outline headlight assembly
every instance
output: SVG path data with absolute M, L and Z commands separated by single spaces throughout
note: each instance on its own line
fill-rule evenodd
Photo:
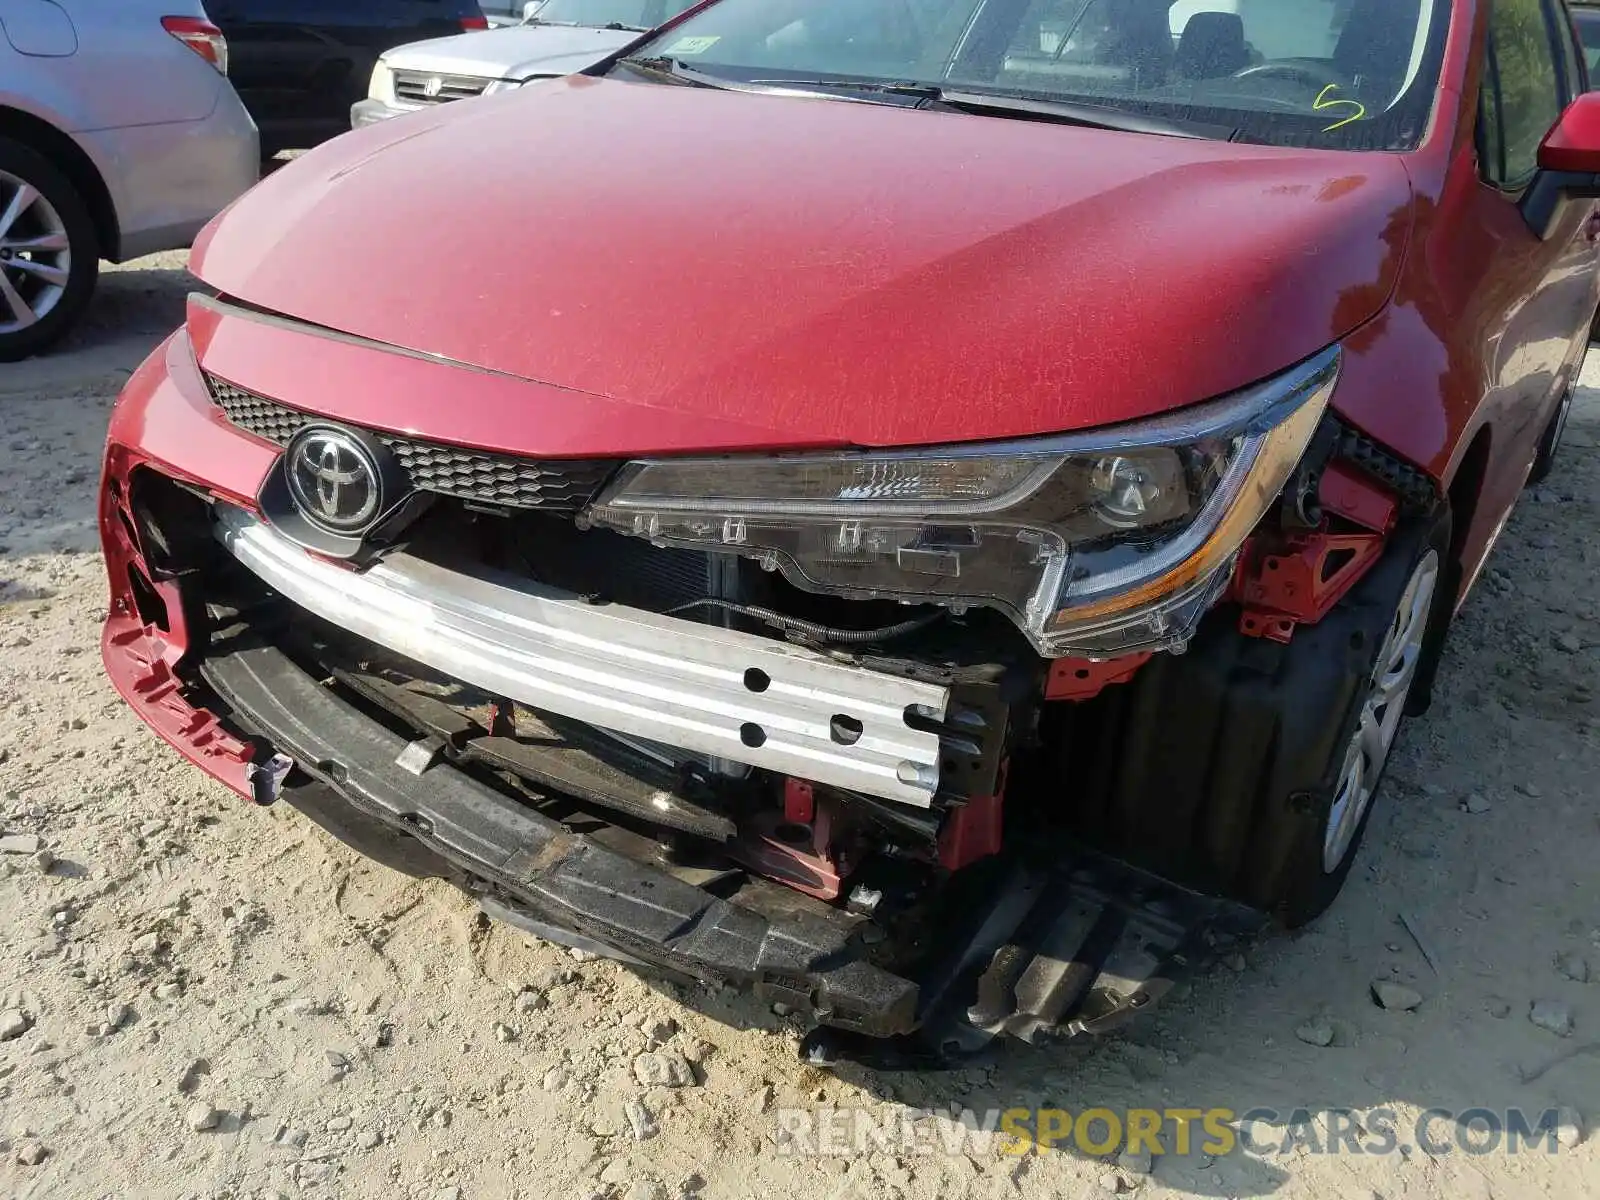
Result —
M 1335 346 L 1278 377 L 1230 396 L 1129 426 L 1035 440 L 885 452 L 644 460 L 630 463 L 584 516 L 588 522 L 666 545 L 735 552 L 756 558 L 807 590 L 850 597 L 997 608 L 1009 615 L 1044 656 L 1101 656 L 1180 645 L 1220 590 L 1238 548 L 1280 492 L 1319 423 L 1337 380 L 1341 355 Z
M 387 63 L 380 58 L 375 64 L 369 83 L 368 98 L 393 107 L 396 102 L 395 84 L 393 71 Z

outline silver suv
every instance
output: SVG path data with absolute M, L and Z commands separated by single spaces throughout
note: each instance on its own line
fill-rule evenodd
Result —
M 160 250 L 186 247 L 208 220 L 254 183 L 260 171 L 256 129 L 227 79 L 227 43 L 196 0 L 14 0 L 0 5 L 0 363 L 36 354 L 63 335 L 83 312 L 97 280 L 100 259 L 122 261 Z

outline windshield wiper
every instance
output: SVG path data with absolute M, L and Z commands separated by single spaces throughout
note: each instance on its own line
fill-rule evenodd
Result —
M 938 100 L 943 90 L 935 85 L 910 82 L 844 78 L 822 79 L 762 78 L 748 81 L 751 86 L 766 87 L 816 88 L 827 87 L 850 91 L 906 96 L 926 100 Z
M 1042 120 L 1112 130 L 1199 139 L 1229 141 L 1237 131 L 1233 127 L 1140 114 L 1105 105 L 1026 98 L 998 93 L 944 88 L 938 85 L 896 81 L 853 79 L 797 79 L 771 78 L 749 81 L 753 84 L 797 88 L 832 88 L 846 91 L 912 97 L 931 107 L 949 108 L 964 112 Z
M 1017 116 L 1111 130 L 1209 140 L 1230 141 L 1238 130 L 1231 126 L 1162 117 L 1132 112 L 1106 105 L 1050 100 L 1039 100 L 993 93 L 938 89 L 934 103 L 969 112 Z
M 669 56 L 625 57 L 616 61 L 640 72 L 663 77 L 692 86 L 725 89 L 730 86 L 729 82 L 690 68 L 678 60 Z

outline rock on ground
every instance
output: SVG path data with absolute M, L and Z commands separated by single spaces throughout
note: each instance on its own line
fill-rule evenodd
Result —
M 43 1163 L 50 1153 L 43 1144 L 36 1140 L 24 1140 L 18 1146 L 15 1153 L 15 1159 L 19 1164 L 30 1167 L 36 1167 Z
M 0 1013 L 0 1042 L 19 1038 L 33 1026 L 32 1018 L 25 1012 L 19 1009 L 11 1008 Z
M 1558 973 L 1568 979 L 1578 983 L 1587 983 L 1590 978 L 1590 969 L 1587 960 L 1581 955 L 1575 952 L 1568 951 L 1559 953 L 1556 957 L 1555 964 Z
M 1374 980 L 1370 988 L 1374 1002 L 1381 1008 L 1396 1011 L 1413 1011 L 1422 1004 L 1424 998 L 1421 993 L 1407 986 L 1388 980 Z
M 660 1086 L 674 1088 L 692 1086 L 696 1083 L 693 1069 L 680 1052 L 667 1050 L 642 1053 L 633 1062 L 633 1074 L 639 1083 L 646 1086 Z
M 1574 1030 L 1575 1022 L 1570 1006 L 1563 1002 L 1551 1000 L 1536 1000 L 1530 1005 L 1529 1019 L 1532 1024 L 1561 1038 L 1570 1037 Z
M 1295 1028 L 1295 1036 L 1301 1041 L 1317 1047 L 1330 1047 L 1335 1039 L 1335 1029 L 1327 1019 L 1318 1017 L 1307 1020 Z
M 1574 1107 L 1564 1106 L 1557 1110 L 1557 1136 L 1559 1144 L 1568 1149 L 1574 1149 L 1582 1143 L 1585 1137 L 1585 1129 L 1582 1117 Z

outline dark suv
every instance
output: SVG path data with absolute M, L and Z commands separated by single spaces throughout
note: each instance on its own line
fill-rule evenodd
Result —
M 381 52 L 406 43 L 488 26 L 477 0 L 207 0 L 207 12 L 226 37 L 230 48 L 230 78 L 260 129 L 264 158 L 284 149 L 309 147 L 348 129 L 350 107 L 365 95 L 373 66 Z

